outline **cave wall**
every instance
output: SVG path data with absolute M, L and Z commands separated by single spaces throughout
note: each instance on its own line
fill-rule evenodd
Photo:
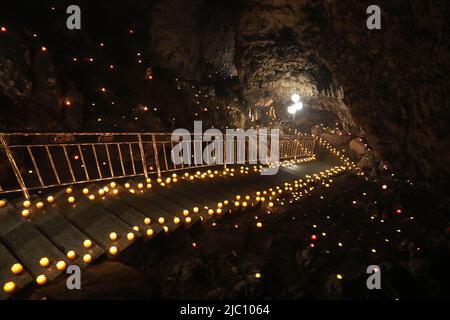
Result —
M 198 0 L 193 1 L 179 0 L 156 0 L 153 4 L 150 16 L 149 34 L 152 59 L 157 65 L 174 71 L 181 77 L 188 79 L 200 81 L 215 72 L 220 72 L 222 76 L 236 76 L 236 69 L 234 65 L 235 46 L 233 18 L 238 1 L 234 0 L 220 0 L 216 1 Z
M 317 46 L 318 56 L 327 66 L 345 93 L 344 102 L 349 108 L 354 122 L 364 131 L 369 142 L 393 168 L 400 175 L 435 177 L 444 182 L 450 173 L 446 164 L 450 159 L 450 148 L 447 131 L 450 124 L 449 103 L 450 73 L 449 30 L 448 17 L 450 13 L 450 4 L 445 1 L 421 1 L 417 0 L 387 1 L 376 1 L 382 9 L 382 30 L 369 31 L 365 28 L 366 16 L 362 14 L 371 2 L 365 1 L 328 1 L 319 4 L 315 1 L 307 1 L 304 5 L 304 21 L 316 21 L 319 15 L 323 22 L 319 35 L 314 41 Z

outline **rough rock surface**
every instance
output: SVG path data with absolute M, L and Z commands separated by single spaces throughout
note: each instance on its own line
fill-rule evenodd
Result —
M 151 293 L 152 288 L 147 282 L 145 275 L 137 269 L 122 264 L 117 262 L 105 262 L 95 266 L 84 269 L 81 274 L 81 290 L 68 290 L 66 282 L 67 278 L 63 277 L 58 281 L 53 282 L 44 288 L 34 291 L 30 298 L 36 300 L 46 299 L 51 300 L 63 300 L 110 299 L 147 299 L 151 297 Z

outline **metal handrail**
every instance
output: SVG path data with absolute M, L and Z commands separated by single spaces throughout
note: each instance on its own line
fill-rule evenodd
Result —
M 29 191 L 62 186 L 141 176 L 148 177 L 153 174 L 161 177 L 162 173 L 197 168 L 217 166 L 217 164 L 209 165 L 191 163 L 178 165 L 168 160 L 175 143 L 170 139 L 172 133 L 92 133 L 88 132 L 76 133 L 32 133 L 0 133 L 0 155 L 6 155 L 6 160 L 2 163 L 8 165 L 0 173 L 0 194 L 22 192 L 26 199 L 30 198 Z M 296 136 L 280 135 L 280 160 L 313 155 L 315 146 L 315 138 L 307 135 L 300 135 Z M 245 147 L 245 162 L 250 163 L 247 141 Z M 233 139 L 233 149 L 237 149 L 237 141 Z M 223 144 L 224 152 L 226 145 L 224 137 Z M 206 146 L 209 142 L 202 141 Z

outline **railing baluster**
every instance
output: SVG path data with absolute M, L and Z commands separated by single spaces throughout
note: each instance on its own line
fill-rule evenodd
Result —
M 67 150 L 65 145 L 63 145 L 63 149 L 65 157 L 69 167 L 69 169 L 73 182 L 76 182 L 76 180 L 72 166 L 68 155 Z
M 161 177 L 161 173 L 159 161 L 158 152 L 156 144 L 156 140 L 154 135 L 152 133 L 152 139 L 154 154 L 155 160 L 155 164 L 157 168 L 157 173 L 158 177 Z
M 6 141 L 3 136 L 3 135 L 0 134 L 0 139 L 12 167 L 21 189 L 26 199 L 30 199 L 30 196 L 25 183 L 12 153 Z
M 93 151 L 96 164 L 96 165 L 98 172 L 100 178 L 102 179 L 103 177 L 100 166 L 98 160 L 98 158 L 96 150 L 95 145 L 91 144 Z
M 54 174 L 56 178 L 58 184 L 61 184 L 61 181 L 59 176 L 54 162 L 53 157 L 51 153 L 48 145 L 45 145 L 46 152 L 48 157 Z
M 163 149 L 163 153 L 164 159 L 166 170 L 169 170 L 167 158 L 166 153 L 165 146 L 165 142 L 163 142 L 162 145 Z
M 224 135 L 223 138 L 223 160 L 224 170 L 228 169 L 227 168 L 227 162 L 226 158 L 227 160 L 226 145 L 227 141 L 226 140 L 226 135 Z
M 130 143 L 128 143 L 129 147 L 129 149 L 131 160 L 132 167 L 133 173 L 133 175 L 136 175 L 136 170 L 134 160 L 133 152 L 132 148 L 132 144 Z
M 107 142 L 105 145 L 105 148 L 107 156 L 110 172 L 112 177 L 115 177 L 114 171 L 112 166 L 110 154 Z
M 139 138 L 139 148 L 141 155 L 142 166 L 144 169 L 144 174 L 145 178 L 148 178 L 147 165 L 147 161 L 145 161 L 145 154 L 144 145 L 142 142 L 142 136 L 139 132 L 138 136 Z M 152 134 L 152 140 L 154 140 L 154 136 Z M 158 165 L 158 173 L 159 171 L 159 163 Z M 155 141 L 153 141 L 153 143 L 154 145 Z M 159 173 L 158 176 L 160 176 Z
M 118 149 L 120 162 L 121 163 L 122 175 L 125 176 L 125 172 L 123 159 L 122 152 L 120 146 L 120 144 L 118 143 L 116 144 Z
M 83 153 L 80 145 L 78 145 L 78 149 L 80 154 L 80 159 L 81 157 L 83 167 L 85 172 L 86 179 L 89 180 L 90 180 L 88 172 L 85 161 Z
M 44 187 L 44 185 L 45 185 L 39 169 L 36 162 L 35 158 L 31 149 L 28 145 L 27 148 L 27 149 L 33 164 L 34 168 L 36 172 L 41 186 Z

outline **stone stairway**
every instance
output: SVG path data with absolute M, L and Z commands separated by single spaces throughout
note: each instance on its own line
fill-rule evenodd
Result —
M 281 167 L 277 175 L 271 176 L 260 176 L 258 166 L 230 166 L 226 170 L 222 167 L 191 170 L 161 178 L 153 177 L 151 179 L 137 178 L 121 181 L 97 183 L 77 188 L 68 188 L 53 194 L 36 194 L 28 202 L 20 200 L 3 203 L 0 213 L 0 299 L 8 299 L 25 287 L 32 285 L 44 285 L 66 272 L 67 265 L 75 264 L 83 268 L 103 257 L 114 260 L 137 241 L 150 241 L 157 236 L 169 236 L 171 232 L 213 219 L 218 219 L 223 215 L 236 210 L 245 211 L 246 208 L 258 205 L 268 206 L 271 201 L 283 187 L 285 183 L 293 183 L 310 175 L 333 169 L 333 174 L 341 171 L 336 162 L 328 159 L 316 160 L 308 157 Z

